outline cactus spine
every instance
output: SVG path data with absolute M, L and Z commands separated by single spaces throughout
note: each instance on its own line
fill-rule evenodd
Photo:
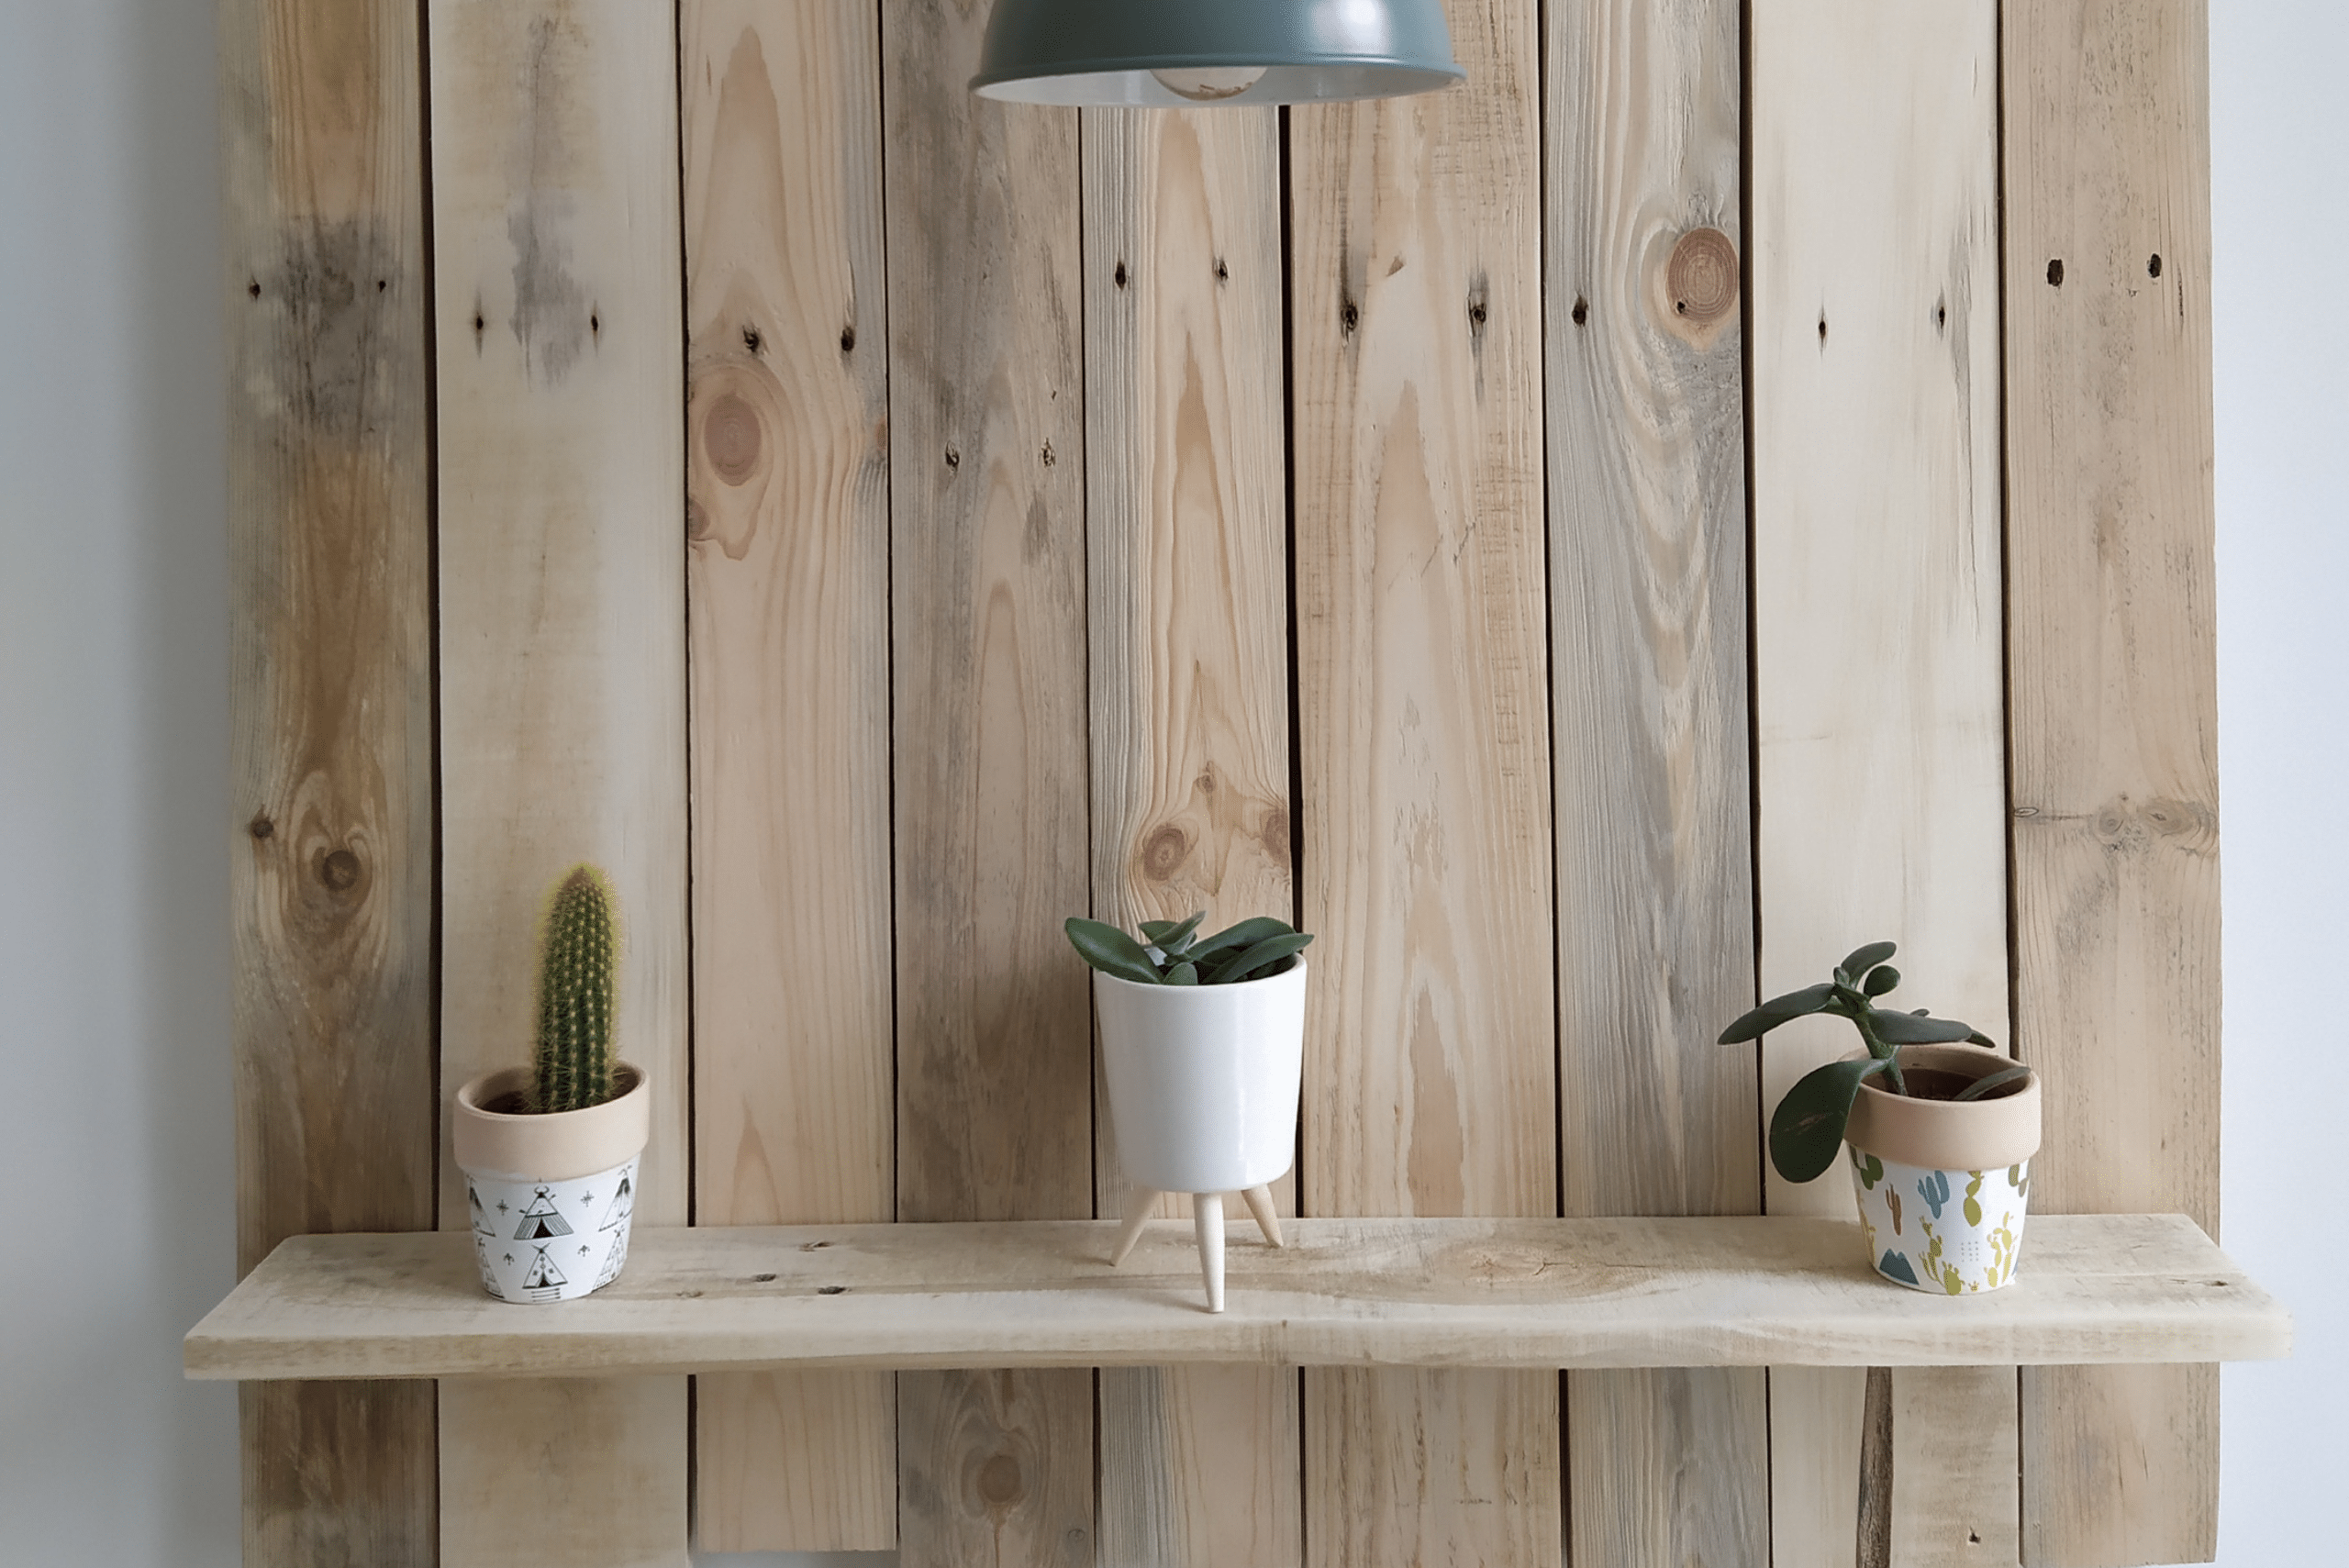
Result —
M 543 1113 L 581 1109 L 606 1102 L 613 1096 L 612 1032 L 615 1012 L 618 931 L 609 884 L 598 868 L 584 863 L 572 869 L 555 887 L 543 917 L 532 1109 Z

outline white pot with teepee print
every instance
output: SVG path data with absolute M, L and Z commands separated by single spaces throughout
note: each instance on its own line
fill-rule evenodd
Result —
M 531 1074 L 519 1068 L 486 1074 L 464 1085 L 456 1098 L 453 1127 L 456 1158 L 465 1178 L 474 1251 L 485 1291 L 499 1299 L 520 1303 L 557 1302 L 586 1296 L 616 1278 L 626 1260 L 640 1156 L 649 1136 L 650 1092 L 640 1071 L 623 1063 L 615 1075 L 627 1085 L 615 1099 L 585 1109 L 543 1114 L 523 1112 Z

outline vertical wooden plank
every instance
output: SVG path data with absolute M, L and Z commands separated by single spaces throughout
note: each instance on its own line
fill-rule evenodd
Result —
M 890 384 L 896 826 L 898 1218 L 912 1221 L 1089 1216 L 1093 1211 L 1089 996 L 1059 927 L 1089 902 L 1078 122 L 1074 110 L 998 105 L 969 95 L 986 10 L 957 0 L 885 0 L 882 15 Z M 1080 1564 L 1093 1562 L 1093 1377 L 1087 1371 L 905 1373 L 898 1378 L 901 1549 L 907 1564 Z
M 525 1061 L 531 1025 L 534 917 L 544 889 L 572 862 L 596 860 L 612 875 L 625 925 L 617 1030 L 624 1055 L 647 1070 L 656 1098 L 636 1212 L 640 1224 L 681 1224 L 686 1218 L 686 882 L 681 298 L 674 36 L 668 9 L 611 0 L 521 5 L 435 0 L 429 11 L 439 393 L 444 969 L 441 1074 L 444 1094 L 484 1068 Z M 450 1563 L 682 1564 L 686 1561 L 685 1379 L 450 1382 L 440 1393 L 442 1557 Z M 462 1181 L 443 1164 L 442 1223 L 464 1225 Z
M 435 1161 L 431 1048 L 433 867 L 427 284 L 423 250 L 423 94 L 416 11 L 408 4 L 328 5 L 307 0 L 223 0 L 219 9 L 231 562 L 234 576 L 232 750 L 237 812 L 232 865 L 239 1273 L 251 1269 L 285 1236 L 314 1231 L 412 1229 L 431 1225 Z M 250 1564 L 430 1563 L 434 1559 L 434 1399 L 429 1385 L 249 1384 L 240 1390 L 245 1561 Z
M 886 362 L 876 13 L 824 0 L 686 0 L 680 12 L 689 387 L 687 534 L 693 748 L 696 1223 L 726 1225 L 874 1221 L 894 1218 L 894 1051 L 890 943 Z M 704 1375 L 696 1387 L 696 1538 L 711 1551 L 888 1549 L 897 1541 L 894 1384 L 885 1372 Z
M 1228 110 L 1086 110 L 1082 117 L 1087 519 L 1094 914 L 1121 925 L 1207 911 L 1208 930 L 1256 914 L 1291 918 L 1285 430 L 1280 343 L 1283 291 L 1277 112 Z M 1099 1375 L 1101 1560 L 1135 1568 L 1186 1564 L 1271 1568 L 1300 1560 L 1297 1374 L 1284 1368 L 1237 1366 L 1105 1369 Z M 1096 1107 L 1096 1165 L 1100 1213 L 1122 1213 L 1125 1191 L 1106 1102 Z M 1275 1201 L 1294 1213 L 1294 1181 L 1281 1182 Z M 1188 1215 L 1189 1198 L 1169 1195 L 1162 1212 Z
M 1755 9 L 1751 35 L 1753 518 L 1763 995 L 1809 983 L 1864 940 L 1900 940 L 1904 1006 L 1928 1006 L 2006 1038 L 2007 970 L 1999 528 L 1995 3 L 1887 8 L 1854 0 L 1807 0 Z M 1913 1563 L 2012 1562 L 2015 1491 L 2011 1447 L 1932 1443 L 1936 1423 L 1989 1429 L 2012 1422 L 2012 1382 L 1905 1370 L 1895 1377 L 1896 1409 L 1935 1409 L 1933 1421 L 1895 1419 L 1894 1515 Z M 1787 1568 L 1854 1561 L 1862 1373 L 1776 1369 L 1770 1374 L 1774 1562 Z M 1852 1048 L 1848 1024 L 1811 1019 L 1772 1034 L 1763 1046 L 1763 1114 L 1803 1072 Z M 1802 1190 L 1765 1176 L 1771 1212 L 1850 1213 L 1848 1177 L 1840 1166 Z
M 1753 1005 L 1753 963 L 1741 255 L 1742 7 L 1729 0 L 1660 11 L 1640 0 L 1550 8 L 1545 31 L 1545 336 L 1556 792 L 1562 1185 L 1564 1212 L 1582 1215 L 1752 1213 L 1761 1205 L 1753 1059 L 1713 1043 L 1722 1023 Z M 1767 1562 L 1767 1387 L 1761 1369 L 1569 1373 L 1566 1410 L 1571 1561 L 1611 1564 Z
M 1305 924 L 1319 935 L 1308 1032 L 1301 1201 L 1308 1213 L 1550 1215 L 1556 1206 L 1555 1043 L 1542 446 L 1539 51 L 1533 0 L 1453 7 L 1453 41 L 1470 80 L 1452 92 L 1391 103 L 1291 110 L 1297 630 Z M 1341 1370 L 1306 1373 L 1306 1536 L 1309 1562 L 1357 1567 L 1420 1562 L 1556 1563 L 1563 1554 L 1559 1378 L 1532 1373 Z
M 2220 918 L 2217 827 L 2207 6 L 2199 0 L 2158 7 L 2096 0 L 2010 4 L 2004 33 L 2010 523 L 2010 621 L 2018 1047 L 2045 1075 L 2047 1151 L 2035 1173 L 2034 1204 L 2051 1212 L 2184 1211 L 2215 1235 L 2219 1218 Z M 2216 1368 L 2029 1369 L 2022 1378 L 2025 1557 L 2053 1568 L 2209 1561 L 2215 1555 L 2219 1403 Z

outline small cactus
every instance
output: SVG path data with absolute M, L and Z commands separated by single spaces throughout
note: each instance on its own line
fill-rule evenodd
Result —
M 1919 1194 L 1930 1207 L 1933 1219 L 1941 1219 L 1943 1208 L 1951 1197 L 1950 1184 L 1945 1173 L 1935 1169 L 1916 1184 Z
M 543 916 L 531 1110 L 545 1113 L 587 1108 L 613 1098 L 615 1054 L 612 1046 L 616 995 L 618 930 L 610 885 L 601 870 L 585 863 L 573 867 L 552 891 Z

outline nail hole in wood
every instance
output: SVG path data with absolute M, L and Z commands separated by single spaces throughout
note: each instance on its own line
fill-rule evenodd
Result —
M 2049 261 L 2046 271 L 2046 280 L 2050 285 L 2060 287 L 2064 282 L 2065 272 L 2065 264 L 2061 259 L 2054 259 Z
M 2162 275 L 2163 264 L 2161 256 L 2156 252 L 2150 256 L 2148 265 L 2148 277 L 2157 279 Z
M 852 351 L 856 343 L 856 334 L 852 324 L 844 326 L 840 337 L 840 346 L 843 352 Z
M 1586 300 L 1577 296 L 1570 313 L 1573 323 L 1578 326 L 1586 325 L 1587 317 L 1587 310 Z
M 1047 467 L 1056 466 L 1056 455 L 1050 442 L 1046 441 L 1042 446 L 1041 453 L 1041 459 L 1043 465 Z
M 387 280 L 379 279 L 376 283 L 377 292 L 382 293 L 387 291 Z
M 847 1287 L 840 1284 L 829 1284 L 818 1288 L 818 1294 L 829 1296 L 845 1293 Z
M 768 1283 L 775 1281 L 778 1277 L 776 1273 L 769 1272 L 757 1273 L 751 1276 L 752 1283 Z
M 1223 259 L 1218 258 L 1215 271 L 1219 282 L 1229 282 L 1229 269 Z
M 477 311 L 473 319 L 473 329 L 478 338 L 485 329 L 485 320 L 483 315 Z
M 1125 264 L 1121 261 L 1116 264 L 1113 274 L 1113 282 L 1116 287 L 1121 290 L 1127 286 L 1128 275 Z
M 1486 325 L 1487 318 L 1487 308 L 1485 303 L 1480 300 L 1470 303 L 1468 310 L 1469 318 L 1473 326 L 1480 328 Z
M 1359 321 L 1359 310 L 1355 303 L 1350 298 L 1341 296 L 1341 320 L 1342 331 L 1349 336 L 1356 330 Z
M 801 1251 L 811 1251 L 826 1248 L 833 1244 L 828 1240 L 816 1240 L 802 1244 Z
M 1820 340 L 1823 343 L 1827 340 L 1829 334 L 1829 328 L 1827 319 L 1822 313 L 1819 320 L 1818 327 L 1818 334 Z
M 249 282 L 248 293 L 250 297 L 258 298 L 262 293 L 262 289 L 257 280 Z
M 949 444 L 944 450 L 944 459 L 950 469 L 959 469 L 959 464 L 961 460 L 959 450 Z
M 600 336 L 600 318 L 599 312 L 591 312 L 590 323 L 592 335 Z
M 755 355 L 761 353 L 763 343 L 763 337 L 753 324 L 746 324 L 742 329 L 741 337 L 746 350 Z

